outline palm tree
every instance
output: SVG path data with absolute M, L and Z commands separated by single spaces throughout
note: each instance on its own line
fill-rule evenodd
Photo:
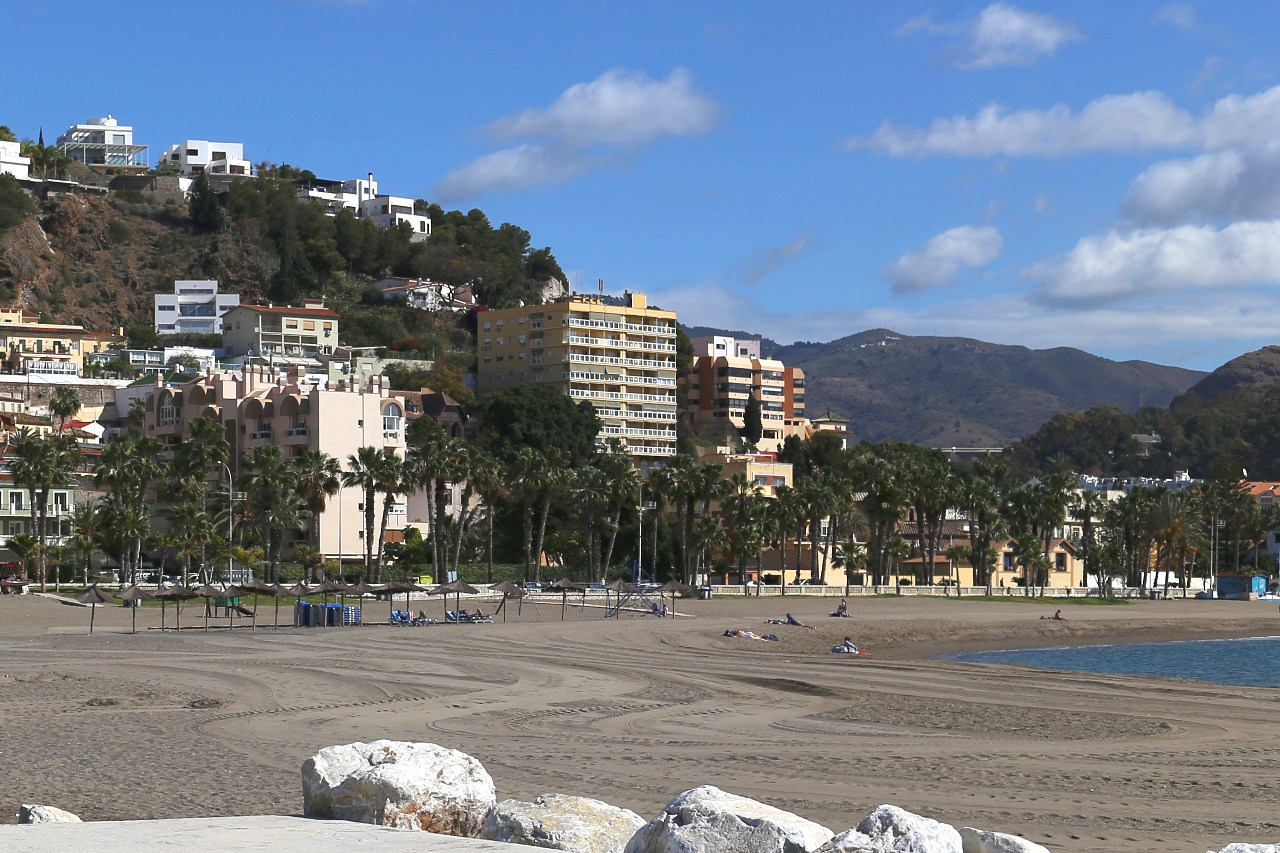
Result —
M 107 514 L 103 521 L 107 536 L 115 549 L 122 573 L 122 584 L 136 581 L 136 571 L 141 563 L 142 544 L 148 533 L 153 512 L 148 496 L 150 487 L 166 468 L 162 460 L 162 445 L 157 439 L 144 437 L 138 432 L 131 433 L 107 444 L 94 471 L 94 484 L 107 492 L 102 508 Z
M 534 553 L 538 556 L 535 568 L 535 581 L 540 580 L 541 558 L 550 508 L 556 496 L 567 490 L 571 481 L 572 474 L 567 455 L 555 448 L 546 452 L 545 486 L 539 508 L 538 530 Z
M 375 501 L 380 485 L 379 471 L 383 452 L 378 448 L 366 445 L 359 448 L 356 454 L 349 455 L 347 462 L 347 469 L 341 474 L 342 487 L 359 488 L 363 493 L 364 540 L 365 538 L 364 579 L 367 581 L 372 579 L 373 553 L 373 539 L 375 531 Z
M 7 537 L 6 547 L 15 554 L 22 563 L 24 578 L 30 577 L 30 571 L 27 559 L 38 552 L 40 548 L 39 540 L 35 537 L 24 533 L 18 533 Z
M 47 589 L 45 552 L 48 522 L 48 502 L 51 489 L 68 485 L 73 477 L 80 455 L 79 444 L 70 436 L 58 435 L 44 438 L 23 429 L 12 443 L 14 458 L 11 464 L 11 473 L 14 484 L 27 490 L 32 499 L 31 504 L 32 523 L 39 546 L 37 553 L 37 569 L 42 593 Z
M 411 493 L 413 489 L 410 470 L 402 459 L 396 456 L 392 450 L 384 449 L 376 470 L 377 491 L 383 495 L 382 509 L 376 548 L 374 554 L 374 582 L 380 582 L 385 538 L 391 509 L 397 496 Z
M 607 485 L 607 502 L 609 507 L 608 540 L 603 549 L 601 570 L 603 574 L 607 574 L 610 566 L 623 511 L 637 497 L 642 479 L 630 458 L 616 442 L 610 444 L 608 450 L 597 457 L 596 464 L 603 474 Z
M 278 581 L 278 569 L 285 531 L 293 529 L 306 529 L 305 502 L 296 492 L 294 470 L 283 457 L 281 449 L 274 446 L 259 446 L 245 457 L 241 465 L 240 484 L 246 495 L 246 513 L 257 530 L 266 554 L 268 583 Z
M 308 450 L 291 460 L 296 478 L 296 492 L 303 499 L 310 514 L 310 547 L 320 552 L 320 517 L 327 507 L 327 500 L 340 492 L 342 471 L 339 461 L 320 450 Z
M 420 430 L 418 443 L 410 449 L 407 458 L 411 481 L 424 491 L 426 497 L 433 570 L 439 575 L 445 563 L 442 537 L 446 507 L 441 504 L 440 498 L 444 486 L 445 472 L 449 465 L 450 441 L 443 430 L 435 429 L 424 434 Z
M 78 391 L 72 386 L 59 386 L 55 391 L 48 405 L 51 418 L 57 418 L 57 431 L 62 432 L 67 421 L 72 419 L 79 413 L 81 406 L 81 401 Z
M 83 577 L 86 587 L 90 582 L 91 560 L 98 547 L 98 540 L 102 534 L 102 517 L 97 502 L 90 500 L 84 500 L 77 503 L 73 509 L 70 524 L 71 540 L 69 544 L 83 569 Z
M 713 554 L 722 553 L 728 549 L 730 544 L 727 533 L 720 517 L 712 514 L 705 514 L 700 517 L 695 525 L 691 540 L 699 555 L 703 577 L 707 577 L 709 557 Z

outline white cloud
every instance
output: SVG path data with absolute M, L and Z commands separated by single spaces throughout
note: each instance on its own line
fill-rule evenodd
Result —
M 893 156 L 953 155 L 958 156 L 1059 156 L 1095 151 L 1137 151 L 1182 148 L 1217 150 L 1228 148 L 1266 150 L 1280 138 L 1280 85 L 1252 95 L 1231 94 L 1220 99 L 1199 119 L 1177 106 L 1164 93 L 1149 91 L 1099 97 L 1074 114 L 1065 104 L 1043 109 L 1011 110 L 997 103 L 986 106 L 975 115 L 935 119 L 928 129 L 903 128 L 887 121 L 872 134 L 848 139 L 845 147 L 879 149 Z
M 655 81 L 642 74 L 613 69 L 591 82 L 572 85 L 547 109 L 531 109 L 496 121 L 491 126 L 496 139 L 548 138 L 567 146 L 582 148 L 605 145 L 634 148 L 661 137 L 698 135 L 711 130 L 720 110 L 715 103 L 693 91 L 691 74 L 685 69 L 675 69 L 665 80 Z
M 893 284 L 894 293 L 909 294 L 954 284 L 957 273 L 961 267 L 981 267 L 995 260 L 1003 249 L 1004 241 L 998 229 L 992 226 L 962 226 L 947 230 L 929 239 L 918 251 L 905 253 L 887 268 L 885 278 Z
M 1149 167 L 1134 180 L 1124 201 L 1124 217 L 1127 222 L 1139 225 L 1170 225 L 1202 221 L 1226 221 L 1242 219 L 1267 219 L 1280 215 L 1280 150 L 1241 153 L 1233 149 L 1208 153 L 1194 158 L 1165 161 Z
M 520 143 L 483 156 L 446 174 L 435 189 L 443 199 L 465 198 L 494 190 L 514 191 L 565 180 L 609 164 L 624 162 L 624 154 L 665 137 L 695 136 L 711 131 L 721 111 L 717 103 L 695 92 L 689 71 L 677 68 L 664 80 L 655 81 L 644 74 L 613 69 L 593 81 L 572 86 L 547 108 L 526 110 L 494 121 L 488 129 L 496 141 Z
M 814 234 L 810 231 L 805 231 L 798 234 L 790 241 L 784 245 L 766 248 L 755 251 L 740 265 L 739 276 L 744 283 L 753 285 L 758 283 L 769 274 L 789 260 L 805 253 L 813 248 Z
M 1097 150 L 1135 150 L 1156 149 L 1186 144 L 1192 140 L 1196 125 L 1190 114 L 1176 106 L 1160 92 L 1139 92 L 1126 95 L 1108 95 L 1092 101 L 1076 114 L 1063 104 L 1046 109 L 1010 110 L 998 104 L 990 104 L 973 117 L 961 116 L 936 119 L 927 130 L 903 128 L 886 121 L 872 135 L 848 139 L 847 148 L 875 148 L 894 156 L 952 155 L 957 156 L 1059 156 Z
M 466 198 L 492 191 L 520 191 L 534 186 L 566 180 L 577 176 L 601 165 L 605 159 L 599 156 L 586 156 L 579 152 L 530 144 L 526 144 L 492 153 L 446 173 L 435 187 L 436 194 L 443 200 Z
M 1012 65 L 1030 65 L 1042 56 L 1051 55 L 1061 44 L 1081 39 L 1081 35 L 1072 22 L 1040 13 L 1026 11 L 999 1 L 986 6 L 976 18 L 950 23 L 938 24 L 928 15 L 908 20 L 897 32 L 902 35 L 920 32 L 951 37 L 963 44 L 956 64 L 963 68 L 978 69 Z
M 982 11 L 972 29 L 972 57 L 966 65 L 976 68 L 987 68 L 1005 65 L 1029 65 L 1041 56 L 1053 53 L 1060 44 L 1080 39 L 1081 35 L 1072 23 L 1043 14 L 1030 12 L 1002 3 L 993 3 Z
M 1114 304 L 1146 295 L 1168 295 L 1191 289 L 1217 289 L 1280 282 L 1280 220 L 1263 222 L 1237 222 L 1221 229 L 1186 225 L 1168 229 L 1152 228 L 1082 238 L 1072 250 L 1026 269 L 1023 276 L 1041 282 L 1036 296 L 1050 303 L 1069 306 Z

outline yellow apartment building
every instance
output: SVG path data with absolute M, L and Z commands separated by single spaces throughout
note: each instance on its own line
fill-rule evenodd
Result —
M 0 350 L 3 350 L 5 372 L 14 373 L 61 374 L 77 376 L 83 371 L 85 353 L 101 352 L 124 343 L 123 329 L 113 333 L 89 331 L 78 325 L 42 323 L 37 315 L 22 309 L 0 309 Z
M 481 395 L 529 384 L 550 384 L 576 400 L 591 402 L 603 424 L 596 443 L 602 447 L 613 438 L 643 467 L 676 454 L 676 313 L 649 306 L 645 294 L 626 292 L 621 296 L 575 294 L 540 304 L 482 312 L 477 319 L 477 387 Z

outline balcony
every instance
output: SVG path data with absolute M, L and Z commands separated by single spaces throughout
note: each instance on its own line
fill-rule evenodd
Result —
M 674 338 L 676 333 L 674 326 L 670 327 L 656 325 L 624 323 L 611 321 L 592 320 L 583 318 L 569 317 L 565 321 L 565 325 L 570 327 L 617 330 L 649 335 L 669 337 Z
M 567 357 L 567 361 L 574 362 L 613 365 L 646 369 L 657 369 L 674 370 L 676 366 L 674 361 L 624 358 L 624 357 L 601 356 L 570 352 Z

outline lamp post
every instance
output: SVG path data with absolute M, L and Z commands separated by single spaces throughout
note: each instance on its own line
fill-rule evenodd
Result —
M 232 579 L 233 563 L 233 558 L 231 551 L 234 535 L 234 503 L 240 493 L 234 492 L 234 483 L 231 470 L 227 463 L 220 463 L 227 477 L 228 489 L 228 532 L 227 573 L 226 582 L 230 583 Z

